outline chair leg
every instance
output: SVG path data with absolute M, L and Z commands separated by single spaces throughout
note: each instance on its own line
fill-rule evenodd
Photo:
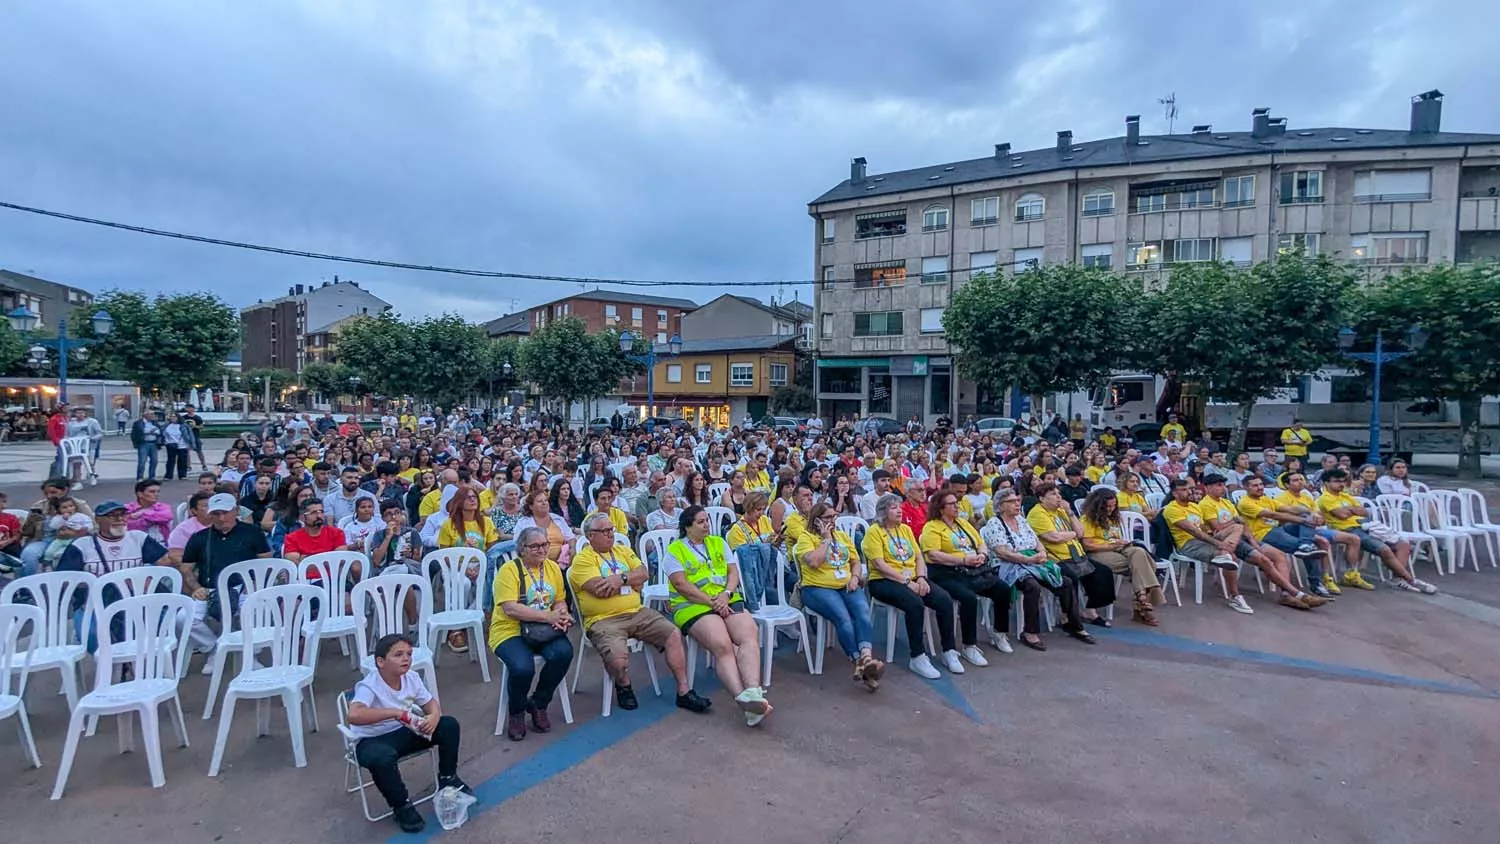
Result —
M 211 719 L 220 685 L 221 678 L 227 666 L 230 649 L 221 644 L 217 647 L 212 655 L 213 665 L 210 677 L 210 684 L 203 716 L 203 720 Z
M 613 697 L 610 679 L 607 671 L 603 671 L 601 686 L 601 717 L 610 717 L 612 710 Z
M 162 788 L 165 784 L 165 779 L 159 730 L 159 708 L 155 705 L 147 705 L 140 710 L 141 729 L 142 741 L 147 758 L 153 788 Z
M 78 669 L 78 663 L 66 663 L 60 667 L 62 692 L 66 696 L 70 711 L 78 706 L 79 696 L 78 679 L 77 675 Z
M 41 764 L 32 733 L 26 708 L 23 700 L 19 705 L 16 715 L 18 731 L 24 748 L 34 768 L 40 768 Z
M 769 624 L 761 627 L 760 632 L 762 636 L 762 686 L 768 688 L 771 684 L 771 676 L 773 649 L 777 636 L 775 627 Z
M 256 701 L 257 727 L 257 737 L 262 737 L 270 734 L 270 700 L 267 698 L 261 698 Z M 226 702 L 228 698 L 226 694 Z
M 119 752 L 123 754 L 134 749 L 133 724 L 129 713 L 124 713 L 117 716 L 117 727 Z
M 810 643 L 809 632 L 807 628 L 805 615 L 799 615 L 798 620 L 798 624 L 801 640 L 805 643 Z M 813 656 L 810 647 L 806 651 L 808 671 L 810 675 L 821 673 L 821 669 L 815 671 Z M 820 642 L 818 649 L 818 658 L 820 664 L 821 662 L 824 648 Z
M 83 722 L 83 716 L 75 710 L 70 717 L 65 745 L 61 759 L 58 773 L 50 799 L 55 801 L 61 798 L 75 758 L 78 745 L 84 727 Z
M 305 739 L 303 725 L 302 707 L 303 703 L 301 689 L 283 691 L 282 699 L 286 713 L 291 741 L 295 767 L 301 768 L 306 767 Z
M 694 683 L 698 658 L 698 653 L 699 649 L 695 640 L 689 636 L 685 636 L 686 641 L 685 646 L 686 666 L 687 682 L 690 688 L 694 688 Z
M 310 727 L 310 731 L 315 733 L 319 731 L 319 724 L 315 702 L 315 697 L 314 686 L 310 681 L 301 697 L 306 701 L 308 712 L 307 719 Z
M 644 649 L 647 666 L 653 689 L 656 696 L 661 695 L 658 673 L 654 657 L 650 649 Z
M 894 660 L 895 653 L 896 625 L 897 621 L 895 608 L 885 604 L 887 625 L 886 638 L 886 656 L 885 660 L 888 664 Z
M 186 748 L 190 746 L 185 724 L 185 719 L 180 699 L 175 692 L 171 702 L 171 708 L 170 714 L 181 748 Z
M 478 621 L 473 625 L 470 646 L 471 657 L 479 662 L 483 682 L 488 684 L 491 680 L 488 662 L 489 656 L 487 650 L 480 644 L 485 641 L 482 621 Z
M 237 698 L 231 693 L 226 695 L 221 710 L 214 748 L 211 759 L 208 775 L 213 777 L 218 775 L 230 731 Z M 258 710 L 262 701 L 256 701 Z
M 559 684 L 558 689 L 558 696 L 562 710 L 563 710 L 565 723 L 570 724 L 574 723 L 574 718 L 571 705 L 570 694 L 565 684 Z

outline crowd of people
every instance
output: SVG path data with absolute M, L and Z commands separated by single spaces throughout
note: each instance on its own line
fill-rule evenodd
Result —
M 628 665 L 632 641 L 660 651 L 675 681 L 677 707 L 707 714 L 714 702 L 691 687 L 687 642 L 712 655 L 717 677 L 748 726 L 758 726 L 771 714 L 755 612 L 796 609 L 830 626 L 854 682 L 874 693 L 888 668 L 874 648 L 873 613 L 884 607 L 905 630 L 908 670 L 929 679 L 988 666 L 995 654 L 1013 654 L 1011 615 L 1019 645 L 1045 652 L 1047 622 L 1084 645 L 1111 624 L 1119 586 L 1128 588 L 1131 623 L 1159 627 L 1169 558 L 1222 572 L 1227 607 L 1244 615 L 1256 612 L 1239 588 L 1241 569 L 1253 565 L 1277 588 L 1277 604 L 1301 612 L 1323 607 L 1344 589 L 1374 589 L 1364 574 L 1366 554 L 1379 558 L 1399 590 L 1432 593 L 1433 587 L 1412 575 L 1409 544 L 1375 529 L 1359 497 L 1412 492 L 1405 463 L 1352 470 L 1330 455 L 1311 468 L 1274 450 L 1232 457 L 1174 431 L 1146 453 L 1110 432 L 1089 433 L 1055 419 L 1051 427 L 998 432 L 912 426 L 885 436 L 850 422 L 798 432 L 759 428 L 585 431 L 488 421 L 461 409 L 387 414 L 369 431 L 355 422 L 289 417 L 237 439 L 216 463 L 205 459 L 190 407 L 175 418 L 137 420 L 129 435 L 144 455 L 154 443 L 185 454 L 167 458 L 167 477 L 184 477 L 195 453 L 200 465 L 182 520 L 161 499 L 154 461 L 143 457 L 133 500 L 87 505 L 69 476 L 49 478 L 24 522 L 0 516 L 0 539 L 11 575 L 23 577 L 48 568 L 102 573 L 133 565 L 169 564 L 182 568 L 185 592 L 203 605 L 190 633 L 196 653 L 213 650 L 215 624 L 236 597 L 215 594 L 219 574 L 228 564 L 273 555 L 298 564 L 319 552 L 346 550 L 366 554 L 372 577 L 392 572 L 432 576 L 423 556 L 436 548 L 476 549 L 486 562 L 468 569 L 488 616 L 484 644 L 456 630 L 442 644 L 456 653 L 484 646 L 508 669 L 504 732 L 512 742 L 553 729 L 547 711 L 574 658 L 578 626 L 612 681 L 617 707 L 638 707 Z M 393 761 L 418 741 L 440 746 L 443 777 L 456 785 L 457 726 L 410 670 L 412 640 L 394 635 L 375 644 L 376 671 L 356 689 L 349 719 L 362 737 L 359 756 L 405 829 L 421 828 Z

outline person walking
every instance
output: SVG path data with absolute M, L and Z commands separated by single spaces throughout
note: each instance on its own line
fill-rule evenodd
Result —
M 69 468 L 63 457 L 61 442 L 66 436 L 68 408 L 67 402 L 58 402 L 47 420 L 46 430 L 48 437 L 54 448 L 53 466 L 50 472 L 50 476 L 69 476 Z

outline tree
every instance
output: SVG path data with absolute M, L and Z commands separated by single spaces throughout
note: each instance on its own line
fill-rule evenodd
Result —
M 0 320 L 0 372 L 7 371 L 21 363 L 25 357 L 30 344 L 17 332 L 10 325 L 8 320 Z
M 1313 372 L 1338 357 L 1337 332 L 1352 307 L 1358 279 L 1349 269 L 1324 256 L 1316 260 L 1285 256 L 1244 270 L 1225 263 L 1185 264 L 1176 266 L 1162 291 L 1150 297 L 1148 308 L 1152 371 L 1177 373 L 1182 379 L 1203 382 L 1209 394 L 1240 405 L 1228 446 L 1231 453 L 1242 451 L 1255 401 L 1284 386 L 1290 378 Z
M 484 350 L 488 340 L 482 326 L 467 322 L 457 314 L 446 314 L 411 325 L 411 332 L 417 357 L 408 375 L 412 390 L 442 406 L 450 407 L 463 402 L 473 394 L 484 378 Z
M 560 398 L 566 405 L 569 416 L 574 402 L 590 399 L 610 393 L 621 379 L 636 367 L 621 354 L 617 336 L 611 332 L 589 335 L 581 318 L 569 317 L 555 321 L 536 331 L 518 348 L 521 368 L 527 378 L 536 385 L 544 397 Z
M 815 406 L 815 396 L 808 387 L 798 384 L 776 388 L 771 394 L 768 402 L 770 411 L 775 414 L 793 414 L 798 415 L 811 413 Z
M 210 293 L 160 294 L 149 300 L 143 293 L 113 290 L 96 298 L 93 303 L 70 314 L 70 333 L 83 338 L 93 338 L 91 315 L 102 308 L 114 319 L 112 332 L 91 348 L 86 368 L 93 373 L 133 382 L 147 390 L 156 389 L 168 393 L 184 392 L 196 384 L 211 383 L 224 360 L 239 344 L 239 320 L 234 310 Z
M 402 321 L 394 314 L 388 312 L 380 315 L 351 320 L 340 327 L 336 343 L 337 352 L 341 361 L 361 377 L 362 385 L 390 397 L 398 397 L 409 394 L 419 394 L 414 374 L 418 355 L 416 337 L 411 325 Z
M 1130 368 L 1135 358 L 1135 316 L 1140 298 L 1139 287 L 1105 271 L 1072 265 L 1051 265 L 1009 275 L 988 273 L 977 277 L 953 294 L 943 317 L 943 326 L 963 376 L 1001 395 L 1014 384 L 1029 395 L 1076 391 L 1097 384 L 1115 370 Z
M 238 390 L 245 393 L 252 401 L 264 395 L 266 379 L 270 380 L 270 391 L 273 404 L 282 391 L 296 382 L 295 375 L 285 370 L 270 368 L 244 370 L 231 382 Z
M 304 388 L 320 394 L 326 399 L 333 399 L 339 396 L 357 394 L 360 390 L 350 381 L 356 374 L 352 368 L 342 363 L 327 363 L 315 362 L 304 367 L 301 374 L 301 383 Z
M 1458 473 L 1461 478 L 1480 478 L 1483 443 L 1480 426 L 1481 397 L 1500 393 L 1500 266 L 1488 264 L 1465 267 L 1439 266 L 1404 273 L 1370 289 L 1365 301 L 1365 314 L 1358 324 L 1357 336 L 1370 338 L 1376 329 L 1383 330 L 1388 351 L 1399 349 L 1409 328 L 1418 324 L 1429 336 L 1425 345 L 1409 357 L 1387 364 L 1381 376 L 1387 383 L 1398 385 L 1402 394 L 1458 402 L 1460 438 Z
M 496 385 L 500 384 L 503 388 L 511 387 L 524 381 L 520 365 L 520 340 L 514 337 L 505 337 L 491 340 L 483 347 L 481 370 L 488 400 L 493 404 Z M 508 363 L 511 368 L 509 382 L 505 378 L 505 367 Z

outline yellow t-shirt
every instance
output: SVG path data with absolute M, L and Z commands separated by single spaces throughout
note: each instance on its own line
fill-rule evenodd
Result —
M 925 523 L 919 541 L 919 546 L 924 553 L 935 551 L 957 555 L 969 555 L 983 552 L 984 544 L 979 532 L 965 519 L 959 517 L 956 521 L 957 529 L 950 528 L 942 519 L 930 519 Z
M 541 569 L 541 576 L 515 561 L 509 561 L 501 565 L 495 576 L 493 589 L 494 605 L 487 641 L 491 651 L 501 643 L 520 634 L 520 622 L 502 610 L 502 604 L 513 602 L 521 603 L 542 611 L 549 611 L 555 602 L 565 600 L 566 591 L 563 573 L 555 561 L 547 559 Z M 522 570 L 525 569 L 524 588 Z
M 1337 530 L 1347 530 L 1359 526 L 1360 517 L 1352 515 L 1346 518 L 1338 518 L 1333 515 L 1333 510 L 1345 507 L 1355 507 L 1359 506 L 1355 498 L 1346 491 L 1335 496 L 1324 490 L 1317 499 L 1317 507 L 1330 528 Z
M 1117 493 L 1117 501 L 1119 509 L 1124 510 L 1141 513 L 1145 513 L 1148 509 L 1144 494 L 1139 492 L 1129 492 L 1122 490 Z
M 494 508 L 496 497 L 494 491 L 487 487 L 479 492 L 479 509 L 483 512 L 487 512 Z
M 1083 529 L 1083 538 L 1108 541 L 1125 541 L 1123 527 L 1117 523 L 1110 523 L 1100 527 L 1087 519 L 1080 519 Z
M 628 588 L 617 595 L 607 598 L 598 598 L 583 589 L 583 584 L 597 577 L 610 577 L 616 574 L 622 575 L 641 567 L 642 563 L 630 549 L 624 546 L 614 546 L 608 554 L 602 555 L 588 545 L 574 556 L 567 572 L 567 578 L 572 587 L 586 630 L 597 620 L 629 615 L 642 607 L 641 595 L 636 591 Z
M 398 472 L 397 477 L 405 481 L 409 484 L 414 483 L 416 476 L 421 470 L 412 467 Z
M 440 509 L 443 489 L 440 484 L 422 497 L 419 506 L 419 516 L 423 518 L 429 517 L 436 513 Z
M 625 513 L 617 507 L 611 506 L 607 514 L 617 534 L 629 535 L 629 523 Z M 587 519 L 600 511 L 592 510 L 585 515 L 584 523 Z
M 960 498 L 960 516 L 968 520 L 972 523 L 984 523 L 993 515 L 990 497 L 982 494 L 966 494 Z
M 1221 522 L 1228 522 L 1238 518 L 1239 513 L 1233 501 L 1228 498 L 1221 498 L 1215 499 L 1206 495 L 1198 504 L 1199 513 L 1205 523 L 1211 520 L 1217 520 Z
M 1269 496 L 1263 495 L 1259 498 L 1249 495 L 1244 495 L 1236 506 L 1240 514 L 1246 521 L 1254 538 L 1258 541 L 1263 540 L 1266 534 L 1279 525 L 1279 521 L 1265 517 L 1263 513 L 1268 511 L 1273 512 L 1278 511 L 1277 502 Z
M 804 555 L 816 549 L 822 541 L 821 537 L 811 531 L 804 531 L 797 540 L 793 555 L 798 561 L 802 586 L 808 586 L 841 589 L 845 587 L 859 562 L 855 546 L 852 540 L 845 532 L 835 530 L 823 565 L 814 569 L 803 562 Z
M 1084 469 L 1084 476 L 1092 483 L 1099 483 L 1104 476 L 1108 471 L 1107 467 L 1089 466 Z
M 1118 439 L 1114 434 L 1106 432 L 1101 434 L 1098 438 L 1099 443 L 1104 447 L 1108 449 L 1112 449 L 1117 445 Z
M 738 518 L 728 532 L 725 540 L 732 551 L 741 545 L 756 543 L 768 543 L 774 530 L 770 517 L 763 514 L 756 524 L 750 524 L 743 518 Z
M 1165 441 L 1182 443 L 1186 438 L 1186 431 L 1185 427 L 1178 423 L 1169 423 L 1162 426 L 1161 431 L 1161 436 Z
M 1315 514 L 1319 512 L 1318 500 L 1308 489 L 1305 489 L 1294 495 L 1288 491 L 1274 498 L 1278 510 L 1292 510 L 1299 506 L 1304 507 L 1310 512 Z
M 1039 538 L 1043 533 L 1057 531 L 1073 531 L 1072 519 L 1066 509 L 1051 511 L 1038 504 L 1031 509 L 1027 516 L 1027 521 Z M 1051 559 L 1066 560 L 1074 556 L 1084 556 L 1085 552 L 1080 541 L 1075 539 L 1062 542 L 1048 542 L 1042 539 L 1042 543 Z
M 1293 457 L 1306 458 L 1308 451 L 1308 445 L 1312 440 L 1314 435 L 1304 426 L 1297 428 L 1286 428 L 1281 432 L 1280 437 L 1286 456 Z
M 1191 502 L 1184 504 L 1178 502 L 1174 499 L 1165 505 L 1163 514 L 1168 524 L 1175 545 L 1179 548 L 1195 538 L 1192 534 L 1178 525 L 1185 522 L 1202 527 L 1203 519 L 1198 510 Z
M 771 493 L 771 481 L 769 473 L 764 470 L 745 469 L 746 476 L 745 486 L 748 491 L 759 491 Z
M 466 522 L 464 536 L 459 536 L 453 519 L 446 520 L 439 529 L 437 537 L 437 545 L 441 548 L 467 547 L 484 551 L 500 541 L 498 531 L 492 519 L 482 515 L 479 520 Z
M 807 533 L 806 520 L 804 516 L 793 507 L 789 505 L 787 513 L 783 516 L 783 537 L 788 548 L 795 548 L 803 535 Z M 792 556 L 795 560 L 795 550 Z
M 910 527 L 903 523 L 893 531 L 880 524 L 872 525 L 866 532 L 860 545 L 869 568 L 869 579 L 886 579 L 874 563 L 879 560 L 910 579 L 915 577 L 917 572 L 917 541 Z

